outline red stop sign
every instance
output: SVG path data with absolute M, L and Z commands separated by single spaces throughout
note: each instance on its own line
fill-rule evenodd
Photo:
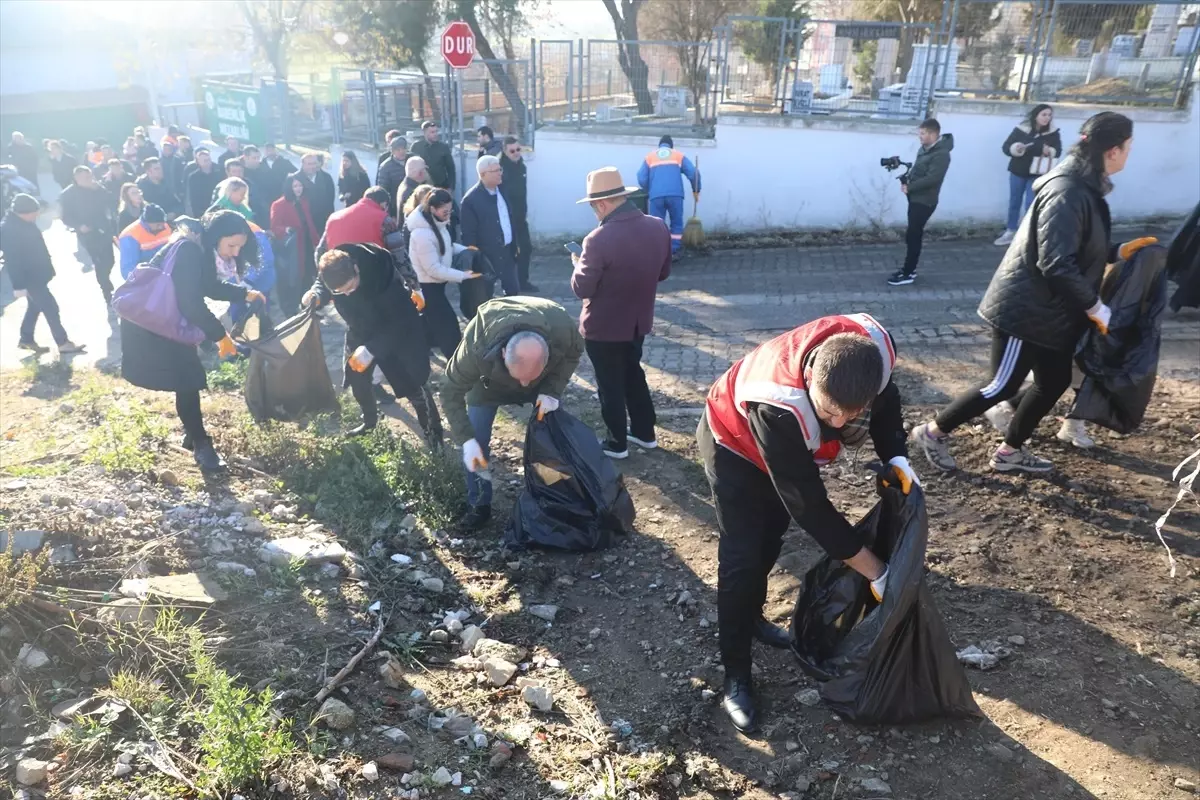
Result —
M 469 66 L 475 55 L 475 36 L 467 23 L 462 21 L 455 21 L 448 24 L 441 36 L 441 53 L 445 61 L 452 67 L 456 69 L 464 69 Z

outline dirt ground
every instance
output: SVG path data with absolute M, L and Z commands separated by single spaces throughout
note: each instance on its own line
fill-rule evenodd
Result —
M 168 400 L 82 373 L 48 380 L 12 374 L 2 378 L 3 529 L 47 531 L 50 543 L 72 543 L 77 560 L 47 568 L 37 607 L 11 614 L 0 637 L 0 787 L 8 788 L 19 756 L 37 757 L 56 765 L 28 797 L 161 798 L 194 794 L 139 754 L 131 774 L 117 777 L 119 756 L 156 737 L 181 765 L 197 759 L 193 720 L 156 733 L 122 713 L 101 745 L 86 748 L 47 736 L 56 703 L 102 691 L 121 668 L 140 659 L 138 642 L 92 622 L 125 576 L 213 570 L 220 560 L 259 568 L 255 577 L 222 578 L 223 598 L 208 608 L 183 607 L 225 669 L 256 691 L 271 687 L 278 715 L 290 719 L 299 747 L 242 797 L 383 798 L 416 788 L 421 796 L 653 798 L 908 798 L 912 800 L 1149 799 L 1188 797 L 1200 773 L 1200 506 L 1185 500 L 1163 528 L 1177 564 L 1174 578 L 1152 524 L 1174 497 L 1171 471 L 1200 433 L 1200 392 L 1195 383 L 1161 379 L 1145 426 L 1131 437 L 1099 432 L 1095 451 L 1076 451 L 1053 439 L 1054 420 L 1044 422 L 1034 443 L 1059 467 L 1046 478 L 992 474 L 985 469 L 992 431 L 968 426 L 955 440 L 961 471 L 942 477 L 918 462 L 929 503 L 928 581 L 956 648 L 997 639 L 1012 652 L 995 670 L 968 672 L 983 720 L 882 728 L 855 726 L 796 697 L 813 685 L 788 652 L 755 649 L 765 727 L 755 738 L 738 735 L 720 712 L 715 600 L 717 535 L 708 490 L 694 445 L 695 408 L 675 407 L 660 418 L 659 451 L 636 451 L 620 466 L 638 509 L 637 532 L 607 551 L 581 555 L 502 551 L 499 542 L 520 483 L 522 411 L 502 415 L 496 438 L 497 516 L 486 531 L 470 536 L 380 518 L 376 543 L 340 569 L 266 570 L 255 555 L 262 542 L 322 523 L 318 507 L 236 452 L 244 413 L 238 394 L 214 392 L 205 400 L 210 427 L 232 465 L 227 477 L 205 480 L 180 448 L 161 442 L 144 474 L 120 475 L 81 462 L 90 413 L 106 403 L 128 404 L 169 419 Z M 491 638 L 527 649 L 519 675 L 553 691 L 553 710 L 537 711 L 512 684 L 498 687 L 451 662 L 462 655 L 445 614 L 460 611 Z M 335 694 L 355 711 L 353 725 L 338 731 L 314 720 L 316 691 L 362 647 L 377 623 L 367 606 L 381 599 L 388 626 L 379 645 Z M 771 580 L 766 616 L 787 625 L 801 576 L 820 555 L 810 538 L 793 529 Z M 827 482 L 836 505 L 855 519 L 875 502 L 862 466 L 843 460 L 828 470 Z M 898 371 L 909 424 L 925 420 L 942 397 L 911 364 Z M 49 653 L 51 665 L 35 671 L 17 667 L 18 649 L 31 641 Z M 392 555 L 406 553 L 425 574 L 444 580 L 442 592 L 425 591 Z M 430 778 L 440 766 L 461 774 L 461 786 L 434 787 Z M 535 603 L 558 606 L 552 624 L 528 613 Z M 390 687 L 378 672 L 386 651 L 397 660 Z M 584 390 L 574 387 L 563 407 L 586 408 Z M 181 667 L 160 681 L 187 687 Z M 362 765 L 389 762 L 369 781 Z M 382 731 L 396 727 L 408 741 L 391 742 Z M 273 502 L 296 510 L 275 515 Z

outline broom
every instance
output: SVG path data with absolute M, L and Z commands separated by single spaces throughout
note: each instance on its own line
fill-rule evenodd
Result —
M 696 250 L 704 249 L 705 244 L 705 234 L 701 221 L 696 214 L 696 209 L 698 205 L 698 192 L 693 192 L 693 214 L 686 222 L 682 235 L 683 244 L 689 249 Z M 699 160 L 697 156 L 696 163 L 697 174 L 699 167 Z

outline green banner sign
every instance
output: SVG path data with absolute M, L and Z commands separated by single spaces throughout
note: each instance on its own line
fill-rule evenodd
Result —
M 203 87 L 207 123 L 213 140 L 220 143 L 226 136 L 234 136 L 244 143 L 254 143 L 262 146 L 266 141 L 266 123 L 260 103 L 259 93 L 257 89 L 232 87 L 227 85 L 205 83 Z

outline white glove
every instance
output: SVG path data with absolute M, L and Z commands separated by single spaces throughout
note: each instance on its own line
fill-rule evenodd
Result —
M 487 469 L 488 463 L 484 455 L 481 447 L 477 440 L 473 439 L 467 441 L 462 445 L 463 461 L 465 467 L 469 472 L 474 473 L 481 469 Z
M 1101 334 L 1107 334 L 1109 325 L 1111 318 L 1111 309 L 1101 301 L 1097 300 L 1096 304 L 1086 312 L 1089 319 L 1094 323 Z
M 28 293 L 27 290 L 14 290 L 14 298 L 21 298 L 27 297 Z
M 545 394 L 538 394 L 536 404 L 538 408 L 538 419 L 541 420 L 546 413 L 552 412 L 558 410 L 560 404 L 558 399 Z
M 885 569 L 882 575 L 878 578 L 870 582 L 871 591 L 874 597 L 877 602 L 882 602 L 886 589 L 888 576 L 890 569 L 886 564 Z
M 357 372 L 364 372 L 373 363 L 374 359 L 373 355 L 365 345 L 362 345 L 357 348 L 349 359 L 349 365 Z
M 893 467 L 892 472 L 899 478 L 903 493 L 907 495 L 910 491 L 912 486 L 921 486 L 918 476 L 912 468 L 910 463 L 906 457 L 899 456 L 889 460 L 888 464 Z

